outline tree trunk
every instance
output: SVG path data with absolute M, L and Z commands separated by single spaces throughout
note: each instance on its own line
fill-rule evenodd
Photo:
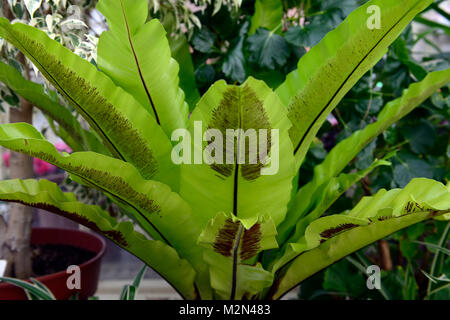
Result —
M 11 204 L 7 223 L 0 216 L 0 257 L 7 260 L 8 264 L 6 272 L 6 275 L 13 276 L 20 278 L 29 278 L 32 274 L 32 264 L 31 257 L 30 240 L 32 220 L 32 208 L 17 204 Z M 31 157 L 19 153 L 11 152 L 10 159 L 9 175 L 10 179 L 25 179 L 34 177 L 33 168 L 33 161 Z M 24 122 L 32 124 L 32 104 L 23 99 L 20 99 L 20 108 L 9 108 L 9 122 Z M 3 15 L 10 21 L 14 19 L 14 15 L 10 10 L 7 0 L 2 0 Z M 18 59 L 26 69 L 26 76 L 29 78 L 25 57 L 20 53 Z
M 6 231 L 0 251 L 2 255 L 8 262 L 7 274 L 23 279 L 30 277 L 32 272 L 30 241 L 32 218 L 32 208 L 15 203 L 10 205 L 8 223 L 7 221 Z M 11 151 L 9 172 L 10 179 L 25 179 L 34 177 L 33 168 L 33 161 L 31 157 Z M 20 99 L 20 109 L 10 108 L 10 113 L 9 120 L 11 123 L 16 122 L 21 122 L 32 123 L 32 106 L 27 100 Z

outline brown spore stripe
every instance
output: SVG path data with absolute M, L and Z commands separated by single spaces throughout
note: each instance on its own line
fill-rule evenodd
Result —
M 8 32 L 32 58 L 36 64 L 46 71 L 42 72 L 47 75 L 48 79 L 69 101 L 77 110 L 81 112 L 92 127 L 95 128 L 105 141 L 110 150 L 121 159 L 129 161 L 137 167 L 144 178 L 150 178 L 155 175 L 158 170 L 158 163 L 146 142 L 138 131 L 134 128 L 129 120 L 120 112 L 103 96 L 99 92 L 94 86 L 61 63 L 54 55 L 48 53 L 46 49 L 43 45 L 16 32 L 12 33 Z M 103 127 L 98 122 L 99 119 L 107 125 Z M 119 148 L 116 144 L 116 141 L 121 141 Z M 53 76 L 59 74 L 58 80 Z M 24 48 L 31 48 L 31 51 Z
M 408 201 L 404 209 L 407 215 L 408 214 L 413 213 L 419 211 L 423 211 L 424 209 L 425 208 L 416 202 L 414 201 Z
M 245 104 L 243 110 L 243 115 L 244 123 L 243 121 L 244 130 L 253 129 L 256 131 L 258 144 L 259 149 L 259 130 L 263 129 L 267 131 L 267 139 L 266 144 L 268 153 L 271 146 L 271 127 L 270 120 L 263 105 L 263 102 L 257 98 L 256 94 L 252 88 L 247 85 L 245 85 L 242 90 L 242 100 Z M 245 143 L 245 162 L 242 166 L 241 172 L 244 179 L 250 181 L 254 180 L 260 177 L 262 169 L 264 165 L 259 157 L 256 164 L 250 164 L 249 162 L 251 154 L 250 153 L 248 139 Z
M 224 177 L 229 177 L 233 174 L 234 164 L 226 164 L 226 147 L 227 143 L 226 136 L 226 129 L 236 129 L 239 125 L 239 88 L 235 86 L 232 86 L 224 92 L 223 97 L 217 108 L 212 111 L 212 117 L 208 127 L 208 129 L 216 129 L 220 131 L 225 139 L 223 145 L 223 164 L 212 163 L 210 167 Z
M 359 226 L 359 225 L 351 223 L 344 223 L 332 228 L 325 230 L 319 234 L 323 238 L 324 238 L 328 239 L 341 232 L 345 230 L 348 230 Z
M 158 234 L 167 244 L 171 245 L 169 241 L 141 210 L 142 208 L 148 213 L 153 213 L 160 214 L 161 207 L 153 200 L 148 198 L 148 195 L 138 192 L 131 187 L 126 181 L 119 177 L 115 177 L 106 172 L 101 171 L 94 169 L 86 168 L 80 165 L 76 166 L 72 166 L 71 164 L 64 164 L 58 163 L 54 156 L 41 152 L 35 152 L 28 150 L 18 149 L 17 151 L 43 160 L 53 164 L 77 176 L 94 187 L 106 193 L 135 210 L 139 216 L 145 220 Z
M 243 236 L 241 246 L 240 256 L 242 260 L 246 260 L 251 258 L 255 256 L 260 250 L 260 241 L 262 236 L 260 224 L 258 223 L 254 225 L 249 229 L 244 231 L 244 235 Z
M 34 207 L 48 211 L 56 214 L 71 220 L 82 225 L 87 227 L 94 231 L 104 235 L 118 244 L 124 247 L 129 246 L 124 236 L 120 231 L 116 230 L 103 230 L 98 227 L 96 223 L 81 215 L 75 212 L 71 212 L 65 211 L 53 205 L 45 203 L 34 203 L 21 200 L 5 200 L 5 201 L 18 203 Z
M 260 175 L 261 169 L 264 165 L 258 158 L 256 164 L 249 164 L 252 154 L 250 154 L 250 139 L 245 137 L 245 164 L 237 165 L 237 145 L 238 137 L 231 137 L 228 139 L 233 139 L 235 164 L 226 164 L 226 146 L 227 144 L 226 129 L 242 129 L 244 132 L 250 129 L 254 129 L 257 136 L 256 142 L 259 148 L 259 129 L 267 129 L 267 148 L 271 147 L 271 127 L 269 118 L 263 105 L 263 102 L 257 98 L 256 94 L 250 86 L 246 85 L 242 88 L 231 86 L 224 92 L 223 97 L 217 108 L 213 109 L 211 120 L 207 129 L 218 129 L 225 138 L 223 146 L 223 164 L 211 164 L 210 167 L 224 177 L 230 177 L 236 167 L 241 167 L 241 174 L 244 179 L 250 181 L 257 179 Z
M 348 75 L 345 80 L 341 83 L 339 87 L 334 93 L 332 97 L 328 101 L 324 107 L 323 106 L 312 122 L 308 127 L 305 132 L 301 133 L 300 129 L 296 126 L 292 126 L 289 132 L 292 141 L 296 141 L 296 137 L 300 137 L 299 143 L 297 145 L 294 150 L 295 155 L 300 148 L 310 132 L 320 117 L 321 117 L 331 104 L 340 91 L 351 78 L 354 73 L 356 72 L 366 59 L 390 33 L 413 9 L 409 9 L 405 14 L 391 26 L 389 30 L 384 34 L 382 36 L 373 47 L 369 50 Z M 288 106 L 289 112 L 288 116 L 292 123 L 296 123 L 296 120 L 301 118 L 299 108 L 294 108 L 292 103 Z M 301 94 L 297 94 L 293 99 L 297 101 L 301 100 L 303 106 L 306 106 L 305 99 L 303 99 Z
M 139 192 L 132 188 L 132 186 L 120 177 L 113 176 L 107 172 L 91 168 L 88 168 L 81 165 L 64 164 L 60 164 L 55 157 L 44 152 L 35 152 L 30 150 L 18 149 L 17 151 L 21 153 L 27 154 L 33 157 L 38 158 L 58 166 L 67 171 L 88 179 L 89 182 L 96 184 L 102 185 L 113 191 L 118 195 L 124 197 L 129 202 L 133 202 L 143 209 L 150 213 L 159 213 L 161 208 L 154 200 L 149 199 L 148 195 Z
M 219 231 L 216 237 L 215 241 L 213 245 L 214 250 L 222 255 L 227 257 L 231 257 L 233 249 L 233 246 L 240 224 L 239 222 L 234 222 L 230 219 L 227 219 L 223 227 Z

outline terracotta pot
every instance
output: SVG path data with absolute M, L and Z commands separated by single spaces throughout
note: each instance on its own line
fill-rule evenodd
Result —
M 70 245 L 97 253 L 95 257 L 79 265 L 81 273 L 81 290 L 72 290 L 67 287 L 67 278 L 72 274 L 67 274 L 65 270 L 60 272 L 35 278 L 48 287 L 58 300 L 67 300 L 77 292 L 80 299 L 86 299 L 95 294 L 98 284 L 100 272 L 101 260 L 104 254 L 106 245 L 104 240 L 95 234 L 77 230 L 48 228 L 33 228 L 31 236 L 31 244 L 57 244 Z M 0 283 L 0 300 L 20 300 L 27 299 L 23 290 L 10 284 Z

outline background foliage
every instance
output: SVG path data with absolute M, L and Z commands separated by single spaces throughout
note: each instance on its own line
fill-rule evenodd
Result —
M 150 10 L 153 16 L 161 19 L 168 33 L 173 55 L 180 65 L 180 80 L 192 108 L 201 95 L 218 79 L 226 79 L 228 83 L 241 84 L 249 75 L 265 81 L 273 88 L 277 87 L 289 72 L 296 68 L 298 59 L 335 27 L 353 10 L 367 1 L 361 0 L 292 0 L 276 1 L 222 0 L 168 1 L 152 0 Z M 300 299 L 342 298 L 401 299 L 449 299 L 450 260 L 446 252 L 449 226 L 446 222 L 428 221 L 397 233 L 387 238 L 393 269 L 383 271 L 383 290 L 371 291 L 366 288 L 365 266 L 382 263 L 379 246 L 372 245 L 337 263 L 306 281 L 301 287 Z M 388 53 L 345 97 L 322 128 L 303 165 L 299 185 L 305 184 L 312 177 L 312 168 L 323 160 L 330 149 L 338 142 L 374 121 L 382 106 L 401 95 L 401 90 L 413 82 L 422 80 L 427 72 L 448 68 L 450 55 L 442 46 L 442 38 L 448 42 L 449 27 L 428 19 L 421 15 L 413 28 L 409 27 L 391 47 Z M 349 191 L 334 204 L 328 213 L 338 213 L 353 207 L 363 195 L 371 195 L 381 188 L 404 187 L 413 177 L 425 177 L 447 182 L 450 178 L 450 108 L 449 85 L 389 129 L 363 150 L 353 162 L 350 170 L 367 168 L 374 160 L 394 151 L 393 166 L 381 166 Z M 92 63 L 96 64 L 96 44 L 99 35 L 106 25 L 94 9 L 96 1 L 36 0 L 8 0 L 12 12 L 17 19 L 39 28 Z M 0 42 L 1 58 L 24 73 L 26 67 L 17 60 L 17 52 L 10 46 Z M 0 109 L 4 110 L 6 106 L 18 106 L 19 99 L 10 89 L 0 85 Z M 442 1 L 436 1 L 428 10 L 448 20 L 450 15 L 443 10 Z M 438 280 L 429 278 L 430 269 L 447 276 Z M 52 97 L 74 112 L 61 96 Z M 50 87 L 36 72 L 36 81 Z M 439 245 L 437 249 L 427 243 Z M 423 51 L 424 43 L 429 50 Z

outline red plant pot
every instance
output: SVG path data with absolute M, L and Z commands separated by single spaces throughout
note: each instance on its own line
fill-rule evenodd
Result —
M 74 289 L 72 290 L 67 287 L 67 280 L 71 275 L 63 271 L 56 273 L 38 277 L 36 279 L 48 287 L 58 300 L 66 300 L 78 292 L 79 298 L 84 299 L 94 295 L 97 290 L 100 272 L 101 260 L 105 252 L 106 245 L 104 240 L 97 235 L 77 230 L 48 228 L 33 228 L 31 235 L 31 244 L 59 244 L 68 245 L 84 249 L 96 253 L 95 257 L 79 265 L 81 273 L 81 290 Z M 23 290 L 11 284 L 5 283 L 0 283 L 0 300 L 25 300 L 27 298 Z

